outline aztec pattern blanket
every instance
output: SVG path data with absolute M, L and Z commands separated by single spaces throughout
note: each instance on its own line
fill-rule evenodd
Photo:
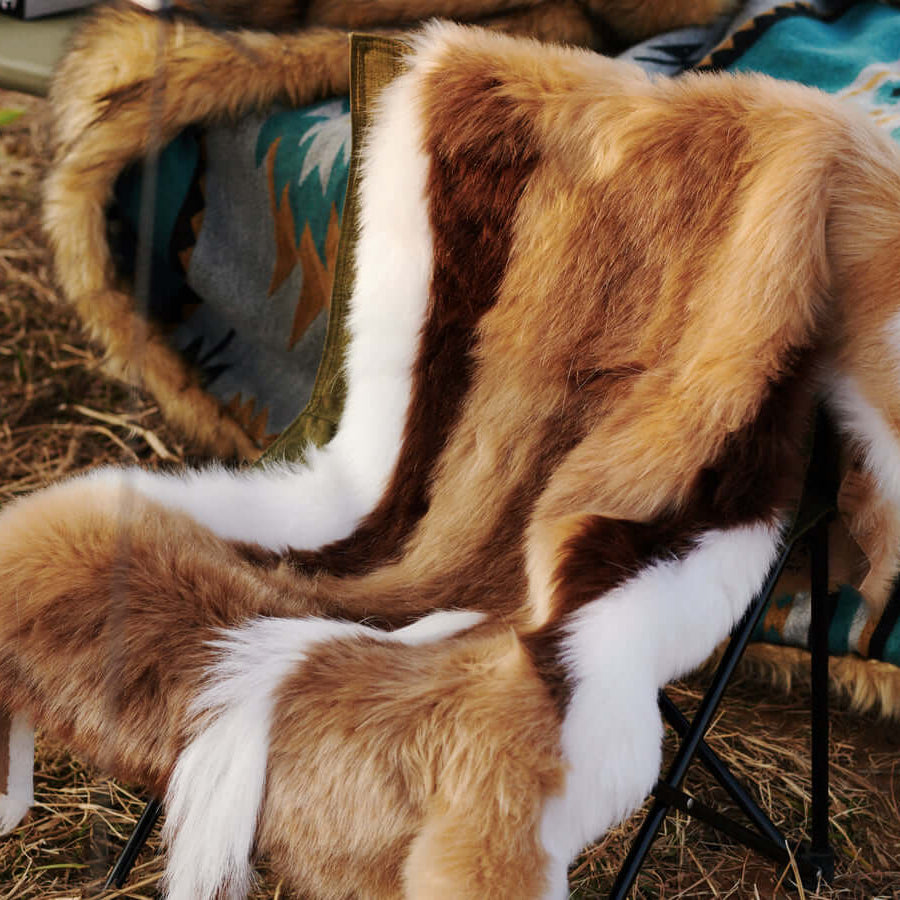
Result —
M 300 109 L 280 109 L 243 119 L 239 124 L 184 132 L 162 153 L 154 243 L 154 265 L 150 315 L 164 326 L 171 345 L 198 370 L 206 391 L 237 418 L 255 442 L 273 445 L 274 455 L 297 454 L 309 440 L 320 445 L 332 437 L 341 413 L 344 388 L 340 377 L 342 308 L 331 308 L 343 203 L 349 169 L 351 125 L 348 100 L 338 98 Z M 674 77 L 686 69 L 760 72 L 814 86 L 858 104 L 895 138 L 900 140 L 900 10 L 877 2 L 792 3 L 774 7 L 765 0 L 751 0 L 727 22 L 660 35 L 627 50 L 622 56 L 657 74 Z M 842 682 L 861 704 L 900 715 L 900 622 L 900 580 L 881 618 L 871 622 L 858 589 L 866 558 L 840 521 L 834 525 L 832 652 L 848 659 L 880 660 L 892 664 L 872 678 L 873 667 L 856 670 Z M 770 645 L 805 647 L 809 618 L 808 593 L 801 578 L 787 576 L 756 637 Z M 139 214 L 140 170 L 128 169 L 116 188 L 119 261 L 125 270 L 132 257 Z
M 253 438 L 265 444 L 291 423 L 311 393 L 324 345 L 350 157 L 350 116 L 347 98 L 324 101 L 307 108 L 252 115 L 235 125 L 185 132 L 161 154 L 150 315 L 166 325 L 170 342 L 200 372 L 206 388 L 243 423 Z M 122 263 L 133 259 L 141 205 L 140 169 L 130 169 L 120 178 L 116 193 Z

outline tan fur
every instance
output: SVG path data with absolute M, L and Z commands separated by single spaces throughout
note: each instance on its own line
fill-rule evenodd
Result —
M 164 789 L 187 726 L 186 706 L 211 655 L 205 645 L 219 629 L 258 614 L 281 615 L 303 612 L 298 599 L 289 594 L 277 573 L 264 573 L 238 560 L 235 553 L 187 517 L 172 514 L 130 492 L 101 489 L 84 479 L 52 487 L 30 499 L 4 508 L 0 521 L 4 541 L 0 558 L 0 582 L 5 582 L 0 632 L 0 708 L 14 712 L 24 708 L 89 758 L 129 780 L 136 779 L 158 793 Z M 102 699 L 100 703 L 84 703 L 89 696 Z
M 276 33 L 241 31 L 218 35 L 188 19 L 166 23 L 126 4 L 101 9 L 80 32 L 56 74 L 51 92 L 58 150 L 45 190 L 45 221 L 61 286 L 94 339 L 109 353 L 112 371 L 131 383 L 143 384 L 157 399 L 165 416 L 202 449 L 224 457 L 254 458 L 260 450 L 241 423 L 203 390 L 194 372 L 154 328 L 143 322 L 131 296 L 117 289 L 106 234 L 105 212 L 116 178 L 128 164 L 165 145 L 188 125 L 206 125 L 270 107 L 276 101 L 298 106 L 348 91 L 348 29 L 396 28 L 435 15 L 491 20 L 493 27 L 546 40 L 598 47 L 601 39 L 591 15 L 603 11 L 604 3 L 591 4 L 590 16 L 576 0 L 448 0 L 338 3 L 320 0 L 297 12 L 304 4 L 266 3 L 204 4 L 203 8 L 233 24 L 243 22 L 256 26 L 303 24 L 303 29 Z M 620 14 L 631 36 L 638 18 L 646 30 L 713 18 L 727 2 L 716 0 L 698 6 L 675 0 L 662 7 L 658 24 L 653 14 L 610 5 L 609 23 L 614 27 Z
M 526 110 L 551 176 L 534 179 L 516 212 L 515 238 L 499 301 L 480 323 L 479 372 L 464 418 L 441 459 L 428 510 L 401 562 L 362 580 L 317 580 L 318 590 L 343 595 L 348 615 L 383 614 L 376 597 L 391 593 L 391 609 L 413 615 L 435 607 L 436 597 L 428 590 L 406 598 L 399 585 L 433 581 L 425 574 L 445 567 L 448 543 L 462 569 L 496 533 L 513 489 L 532 479 L 540 461 L 557 452 L 554 472 L 541 490 L 528 523 L 527 558 L 533 623 L 546 624 L 562 547 L 582 516 L 647 521 L 682 504 L 700 469 L 719 454 L 725 440 L 755 416 L 764 380 L 787 365 L 787 349 L 810 341 L 828 289 L 825 232 L 827 185 L 844 149 L 851 147 L 851 124 L 826 97 L 759 77 L 744 80 L 693 78 L 652 82 L 636 69 L 602 59 L 545 50 L 554 66 L 532 68 L 530 45 L 508 44 L 496 69 L 516 72 L 509 83 L 510 109 Z M 480 62 L 495 39 L 483 34 L 454 51 L 461 82 L 468 57 Z M 568 435 L 585 434 L 568 452 L 551 450 L 545 436 L 554 421 L 565 421 Z M 457 126 L 445 139 L 482 147 L 495 135 L 473 135 Z M 603 308 L 593 299 L 611 283 L 622 291 Z M 654 198 L 651 211 L 634 200 L 636 189 Z M 681 164 L 686 156 L 696 165 L 696 183 Z M 515 125 L 486 119 L 502 134 Z M 447 95 L 453 84 L 443 72 L 440 89 Z M 803 235 L 805 253 L 796 258 L 797 235 Z M 569 164 L 578 180 L 559 180 Z M 702 122 L 687 114 L 703 105 Z M 566 163 L 553 164 L 556 153 L 565 153 Z
M 795 502 L 803 476 L 802 445 L 822 365 L 853 373 L 899 436 L 896 382 L 875 361 L 889 351 L 886 326 L 900 309 L 900 153 L 822 94 L 758 77 L 695 77 L 655 82 L 635 68 L 592 55 L 448 27 L 420 40 L 419 90 L 435 255 L 428 316 L 413 374 L 412 405 L 397 467 L 376 509 L 345 542 L 313 552 L 282 555 L 222 541 L 183 515 L 90 481 L 72 481 L 14 505 L 0 515 L 0 711 L 26 710 L 121 776 L 161 791 L 193 726 L 185 711 L 215 653 L 206 643 L 217 630 L 257 616 L 329 616 L 398 626 L 434 609 L 480 608 L 489 621 L 454 638 L 416 647 L 366 640 L 322 643 L 287 677 L 277 698 L 258 846 L 299 890 L 321 897 L 539 897 L 548 884 L 539 831 L 541 809 L 565 782 L 560 740 L 569 673 L 554 641 L 573 614 L 663 556 L 683 557 L 707 531 L 776 521 Z M 124 100 L 103 122 L 134 122 L 133 147 L 147 139 L 147 121 Z M 70 153 L 75 160 L 94 138 L 73 128 Z M 174 29 L 171 52 L 203 52 Z M 166 122 L 179 121 L 174 96 L 165 95 Z M 270 37 L 250 35 L 262 54 Z
M 285 766 L 269 787 L 260 845 L 284 871 L 297 871 L 290 858 L 301 852 L 306 861 L 294 887 L 317 897 L 345 896 L 348 881 L 356 882 L 360 895 L 436 898 L 503 896 L 540 897 L 544 856 L 535 836 L 543 797 L 558 790 L 562 780 L 555 711 L 512 631 L 490 627 L 434 647 L 410 648 L 400 656 L 391 647 L 330 644 L 315 652 L 285 688 L 271 758 Z M 348 838 L 342 848 L 334 848 L 332 836 L 342 830 Z M 357 869 L 348 879 L 344 867 Z
M 274 722 L 267 790 L 257 845 L 300 889 L 320 898 L 367 897 L 475 898 L 504 894 L 513 884 L 516 897 L 540 897 L 544 856 L 536 837 L 542 799 L 559 788 L 562 778 L 555 708 L 512 630 L 495 624 L 435 647 L 405 648 L 333 642 L 311 654 L 301 671 L 284 683 Z M 290 581 L 237 560 L 230 548 L 191 521 L 126 492 L 99 491 L 87 481 L 74 480 L 4 510 L 0 522 L 4 539 L 0 560 L 7 609 L 0 623 L 0 708 L 13 713 L 25 711 L 90 760 L 161 795 L 191 728 L 187 707 L 214 655 L 208 645 L 220 629 L 256 616 L 320 614 L 324 611 L 296 594 Z M 334 834 L 343 832 L 345 840 L 335 847 Z

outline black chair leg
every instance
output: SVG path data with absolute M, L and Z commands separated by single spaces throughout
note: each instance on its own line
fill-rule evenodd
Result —
M 828 582 L 828 523 L 824 521 L 816 525 L 811 538 L 811 620 L 809 640 L 811 656 L 811 844 L 801 852 L 801 857 L 813 873 L 816 881 L 821 878 L 830 883 L 834 873 L 834 852 L 829 839 L 829 693 L 828 670 L 829 660 L 828 637 L 829 627 Z
M 789 556 L 790 547 L 786 546 L 767 578 L 764 586 L 734 632 L 698 710 L 683 737 L 674 759 L 662 782 L 669 789 L 678 790 L 711 723 L 728 683 L 757 623 L 765 610 L 768 600 Z M 609 895 L 610 900 L 624 900 L 632 886 L 672 804 L 657 797 L 626 857 Z
M 155 799 L 148 802 L 134 830 L 105 883 L 105 890 L 123 887 L 140 851 L 146 842 L 162 811 L 162 804 Z
M 624 900 L 633 885 L 666 816 L 673 806 L 684 810 L 781 863 L 789 859 L 786 842 L 782 834 L 736 780 L 728 768 L 703 740 L 727 685 L 756 625 L 761 617 L 789 555 L 791 546 L 787 546 L 769 576 L 764 587 L 735 631 L 693 721 L 689 722 L 664 693 L 660 693 L 660 705 L 663 713 L 682 740 L 669 770 L 654 790 L 655 800 L 620 870 L 609 895 L 612 900 Z M 811 612 L 810 643 L 812 662 L 812 724 L 811 731 L 812 779 L 811 842 L 803 847 L 797 858 L 798 869 L 805 886 L 814 888 L 820 879 L 831 880 L 834 869 L 834 854 L 829 841 L 828 788 L 828 517 L 823 515 L 811 529 Z M 756 828 L 754 833 L 700 804 L 681 791 L 681 785 L 695 755 L 723 787 Z
M 769 844 L 784 847 L 784 837 L 771 820 L 734 776 L 728 767 L 703 739 L 698 746 L 698 757 L 701 763 L 722 787 L 759 833 Z M 682 740 L 691 724 L 665 693 L 660 691 L 660 706 L 666 719 Z

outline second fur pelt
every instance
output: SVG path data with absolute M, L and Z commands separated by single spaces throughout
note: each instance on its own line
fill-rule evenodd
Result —
M 45 186 L 45 219 L 62 293 L 76 310 L 91 337 L 107 352 L 110 369 L 128 382 L 140 385 L 154 395 L 164 416 L 198 449 L 221 457 L 255 458 L 261 449 L 243 422 L 203 388 L 202 380 L 153 323 L 142 320 L 129 287 L 117 277 L 107 236 L 106 209 L 121 171 L 191 126 L 208 126 L 271 107 L 276 102 L 299 108 L 324 97 L 346 94 L 349 88 L 349 31 L 371 30 L 397 34 L 424 18 L 443 17 L 486 24 L 492 28 L 549 41 L 606 50 L 681 24 L 708 22 L 727 9 L 731 1 L 639 3 L 614 0 L 366 0 L 350 3 L 329 0 L 250 2 L 179 0 L 168 14 L 160 17 L 129 3 L 99 7 L 79 32 L 57 72 L 51 92 L 55 133 L 55 160 Z

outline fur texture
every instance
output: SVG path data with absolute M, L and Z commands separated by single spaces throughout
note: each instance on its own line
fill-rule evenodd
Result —
M 387 633 L 360 625 L 325 619 L 258 618 L 225 633 L 211 645 L 218 655 L 202 691 L 192 703 L 191 712 L 197 719 L 188 745 L 180 755 L 166 794 L 167 819 L 164 836 L 171 849 L 167 877 L 170 900 L 214 896 L 222 884 L 235 896 L 243 896 L 250 884 L 249 862 L 265 787 L 273 709 L 285 681 L 319 644 L 336 641 L 348 644 L 352 653 L 355 642 L 397 642 L 411 647 L 445 639 L 480 622 L 482 616 L 475 612 L 434 613 L 405 628 Z
M 351 29 L 398 31 L 432 15 L 487 21 L 493 28 L 602 50 L 609 28 L 628 39 L 684 23 L 708 21 L 731 5 L 731 0 L 642 4 L 609 0 L 445 0 L 336 3 L 332 0 L 198 3 L 185 0 L 173 18 L 161 19 L 130 3 L 102 7 L 80 31 L 57 72 L 51 92 L 57 148 L 45 191 L 45 225 L 53 251 L 59 283 L 91 335 L 108 353 L 110 369 L 128 381 L 143 384 L 158 401 L 164 415 L 200 447 L 221 457 L 254 458 L 260 451 L 242 425 L 203 388 L 195 373 L 136 307 L 133 298 L 116 279 L 107 238 L 105 210 L 118 175 L 128 165 L 169 142 L 189 125 L 206 125 L 270 107 L 275 101 L 299 107 L 325 97 L 347 93 L 349 86 L 348 42 Z M 210 15 L 236 29 L 223 34 L 203 26 Z
M 405 73 L 388 89 L 368 150 L 359 260 L 367 275 L 354 298 L 351 399 L 334 451 L 314 456 L 309 469 L 168 476 L 108 471 L 50 488 L 0 513 L 0 710 L 36 719 L 117 774 L 168 797 L 171 898 L 242 894 L 256 808 L 255 846 L 296 889 L 313 897 L 562 898 L 571 855 L 641 802 L 660 761 L 656 689 L 712 652 L 760 586 L 802 485 L 804 440 L 822 383 L 885 503 L 896 504 L 891 479 L 900 451 L 895 337 L 900 298 L 900 154 L 874 127 L 822 94 L 760 77 L 697 76 L 662 82 L 601 56 L 435 24 L 416 38 Z M 415 190 L 390 204 L 376 183 L 382 151 L 409 166 Z M 239 822 L 221 816 L 214 841 L 195 847 L 194 837 L 238 783 L 248 786 Z M 354 385 L 353 379 L 381 369 L 381 302 L 399 304 L 396 334 L 384 349 L 385 384 Z M 414 238 L 410 256 L 386 251 L 393 228 Z M 384 410 L 390 432 L 367 443 L 357 437 Z M 867 400 L 864 416 L 846 406 L 846 383 Z M 210 767 L 195 764 L 204 743 L 215 744 Z M 222 752 L 244 731 L 247 754 Z M 318 522 L 330 500 L 345 510 Z

